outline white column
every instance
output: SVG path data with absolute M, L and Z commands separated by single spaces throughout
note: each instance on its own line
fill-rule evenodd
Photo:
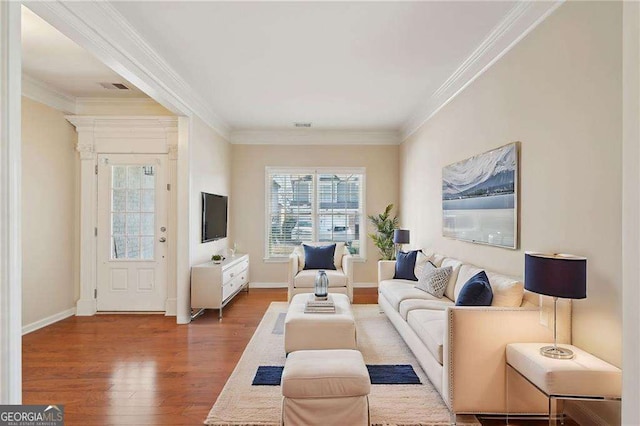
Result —
M 169 178 L 171 188 L 169 195 L 168 232 L 168 258 L 169 260 L 167 270 L 167 299 L 165 309 L 165 315 L 169 316 L 173 316 L 177 315 L 177 267 L 176 263 L 177 259 L 177 192 L 177 183 L 178 133 L 173 131 L 167 134 L 168 140 Z
M 190 304 L 190 267 L 191 263 L 190 252 L 190 168 L 190 127 L 191 119 L 187 117 L 179 117 L 178 124 L 178 149 L 177 172 L 177 280 L 177 324 L 184 324 L 189 323 L 191 319 Z
M 623 143 L 622 209 L 623 213 L 622 222 L 623 316 L 623 374 L 622 425 L 640 425 L 640 406 L 637 401 L 640 394 L 640 309 L 640 282 L 638 278 L 640 274 L 640 96 L 640 5 L 636 2 L 623 2 L 623 77 L 622 81 L 623 103 Z
M 21 68 L 21 2 L 10 2 L 2 1 L 0 5 L 0 404 L 20 404 L 22 400 L 22 354 L 21 339 L 22 335 L 21 252 Z
M 80 286 L 80 297 L 77 302 L 76 315 L 81 316 L 90 316 L 95 314 L 97 310 L 95 294 L 96 284 L 96 204 L 97 183 L 96 174 L 97 156 L 94 149 L 94 133 L 92 129 L 78 128 L 78 139 L 77 150 L 80 154 Z

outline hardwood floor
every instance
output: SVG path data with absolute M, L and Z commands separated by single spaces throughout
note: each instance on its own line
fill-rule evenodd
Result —
M 241 293 L 223 310 L 223 321 L 218 321 L 217 311 L 208 311 L 189 325 L 176 325 L 175 318 L 158 315 L 99 315 L 92 317 L 72 317 L 24 336 L 23 341 L 23 404 L 64 404 L 66 425 L 201 425 L 239 359 L 271 301 L 286 301 L 286 289 L 253 289 L 248 293 Z M 355 290 L 354 303 L 377 303 L 377 290 L 369 288 Z M 496 425 L 504 422 L 482 422 L 487 425 Z M 537 423 L 524 422 L 519 424 L 533 425 Z

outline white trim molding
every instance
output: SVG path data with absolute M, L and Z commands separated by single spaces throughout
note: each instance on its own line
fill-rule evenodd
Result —
M 547 2 L 535 1 L 518 1 L 508 13 L 479 45 L 450 76 L 404 124 L 401 129 L 401 138 L 403 142 L 476 79 L 481 75 L 514 46 L 556 10 L 565 0 Z
M 0 5 L 0 404 L 20 404 L 22 400 L 22 279 L 21 226 L 21 61 L 21 3 L 2 1 Z
M 622 67 L 622 282 L 622 317 L 623 321 L 622 354 L 623 387 L 622 392 L 622 425 L 640 425 L 640 406 L 637 402 L 640 394 L 640 314 L 638 307 L 640 300 L 639 277 L 640 271 L 640 117 L 640 4 L 636 2 L 623 2 L 622 33 L 623 60 Z
M 76 308 L 71 308 L 55 314 L 54 314 L 42 319 L 26 325 L 22 326 L 22 334 L 24 335 L 45 327 L 67 318 L 74 316 L 76 312 Z
M 74 116 L 64 117 L 75 126 L 78 134 L 77 150 L 80 154 L 80 296 L 76 306 L 76 316 L 94 316 L 97 311 L 95 292 L 97 288 L 97 179 L 96 170 L 98 153 L 171 154 L 175 156 L 176 146 L 178 142 L 178 117 L 166 116 Z M 169 248 L 168 265 L 176 264 L 177 243 L 174 239 L 169 239 Z M 165 302 L 168 308 L 167 315 L 175 315 L 175 303 L 171 304 L 169 299 Z M 174 277 L 168 276 L 167 290 L 172 289 L 168 297 L 172 299 L 173 289 L 169 283 L 175 282 Z M 176 270 L 171 265 L 168 269 L 168 275 Z M 177 225 L 169 222 L 169 228 L 173 230 Z M 178 209 L 177 205 L 171 204 L 170 209 Z M 171 186 L 176 188 L 176 182 L 170 181 Z M 177 178 L 173 173 L 172 177 Z
M 59 0 L 44 2 L 26 0 L 25 4 L 33 11 L 79 45 L 89 51 L 113 70 L 171 111 L 178 115 L 196 115 L 228 140 L 230 130 L 229 125 L 212 110 L 198 92 L 192 89 L 172 68 L 139 34 L 117 10 L 108 2 L 68 2 Z
M 22 76 L 22 95 L 35 101 L 46 105 L 58 110 L 68 113 L 76 114 L 76 98 L 72 96 L 55 89 L 46 83 L 24 74 Z
M 231 132 L 230 137 L 231 144 L 266 145 L 398 145 L 400 142 L 400 136 L 398 132 L 393 130 L 380 131 L 304 129 L 288 129 L 286 130 L 235 130 Z
M 288 288 L 288 283 L 284 282 L 250 282 L 249 284 L 249 288 L 252 289 L 271 289 Z
M 354 288 L 377 288 L 378 286 L 378 284 L 374 282 L 357 282 L 353 283 L 353 285 Z

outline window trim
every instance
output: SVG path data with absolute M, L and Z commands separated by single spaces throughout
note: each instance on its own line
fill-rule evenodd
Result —
M 312 224 L 314 235 L 314 241 L 317 241 L 318 236 L 318 232 L 316 224 L 317 216 L 317 178 L 319 174 L 346 174 L 350 173 L 355 174 L 360 174 L 362 178 L 359 204 L 361 208 L 360 227 L 360 250 L 359 254 L 353 256 L 354 262 L 366 262 L 367 258 L 367 242 L 366 186 L 366 167 L 289 167 L 265 166 L 264 183 L 265 192 L 264 197 L 264 230 L 263 235 L 264 239 L 263 256 L 264 263 L 284 263 L 288 262 L 288 257 L 274 257 L 269 255 L 269 230 L 271 226 L 270 220 L 271 196 L 271 187 L 269 177 L 271 175 L 280 173 L 285 174 L 309 174 L 313 175 L 313 182 L 312 195 L 313 199 L 312 206 Z

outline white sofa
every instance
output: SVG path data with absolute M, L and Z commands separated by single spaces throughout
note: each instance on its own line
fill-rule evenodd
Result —
M 416 281 L 394 279 L 395 261 L 382 261 L 378 262 L 379 304 L 412 351 L 455 418 L 455 414 L 502 414 L 507 412 L 507 376 L 509 380 L 509 409 L 510 413 L 545 414 L 547 400 L 529 384 L 516 374 L 506 374 L 505 348 L 508 343 L 523 342 L 553 342 L 553 317 L 548 308 L 550 299 L 525 291 L 522 281 L 486 270 L 493 292 L 492 307 L 469 307 L 455 306 L 456 299 L 465 282 L 482 269 L 455 259 L 436 254 L 424 255 L 420 254 L 415 271 L 418 278 L 425 261 L 430 260 L 438 267 L 451 266 L 453 270 L 443 298 L 439 299 L 415 287 Z M 558 342 L 570 343 L 570 301 L 558 302 Z
M 329 292 L 346 294 L 353 303 L 353 257 L 348 250 L 343 242 L 337 242 L 335 251 L 334 260 L 336 270 L 325 270 L 329 280 Z M 301 293 L 309 293 L 314 291 L 315 278 L 318 270 L 313 269 L 305 270 L 304 249 L 302 245 L 296 247 L 289 257 L 288 280 L 288 301 L 290 301 L 294 295 Z M 311 246 L 322 246 L 332 244 L 332 242 L 310 242 L 305 244 Z

